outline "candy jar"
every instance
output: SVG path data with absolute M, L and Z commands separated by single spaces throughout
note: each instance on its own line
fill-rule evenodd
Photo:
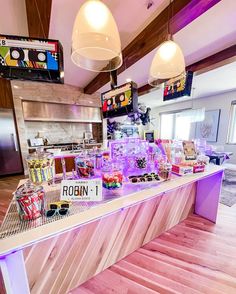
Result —
M 85 153 L 81 155 L 76 157 L 75 160 L 75 167 L 77 175 L 78 176 L 82 178 L 90 178 L 94 176 L 95 174 L 95 157 L 94 155 L 90 155 L 87 153 Z
M 26 160 L 28 168 L 29 177 L 31 182 L 35 184 L 40 184 L 44 182 L 48 182 L 53 180 L 55 172 L 55 169 L 54 158 L 53 154 L 45 152 L 38 152 L 32 154 L 28 156 Z
M 23 220 L 33 220 L 43 215 L 44 211 L 44 202 L 45 194 L 44 190 L 42 186 L 36 186 L 32 184 L 28 181 L 27 183 L 19 187 L 14 194 L 20 219 Z
M 160 161 L 159 168 L 159 176 L 165 180 L 166 181 L 171 179 L 171 175 L 172 165 L 168 162 L 163 162 L 165 161 L 161 162 Z
M 110 165 L 106 165 L 102 170 L 102 183 L 104 188 L 109 189 L 115 189 L 120 188 L 122 187 L 123 177 L 122 167 L 120 165 L 110 162 Z

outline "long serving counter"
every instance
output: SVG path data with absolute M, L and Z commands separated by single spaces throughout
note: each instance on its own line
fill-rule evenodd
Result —
M 89 279 L 142 246 L 185 219 L 193 210 L 197 214 L 211 221 L 216 223 L 218 204 L 222 181 L 223 171 L 222 167 L 210 166 L 206 172 L 182 177 L 175 177 L 170 181 L 152 184 L 124 184 L 120 191 L 108 191 L 104 193 L 102 202 L 97 203 L 93 202 L 73 205 L 68 216 L 62 217 L 58 216 L 50 219 L 42 218 L 32 222 L 19 222 L 14 201 L 10 205 L 8 212 L 0 229 L 0 264 L 7 293 L 66 293 Z M 46 187 L 49 202 L 59 198 L 58 187 Z

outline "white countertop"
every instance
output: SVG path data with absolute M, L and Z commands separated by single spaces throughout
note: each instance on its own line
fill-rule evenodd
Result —
M 95 206 L 81 212 L 69 216 L 43 225 L 11 236 L 0 240 L 0 256 L 5 255 L 17 249 L 33 244 L 33 243 L 67 231 L 85 224 L 100 218 L 124 208 L 129 207 L 158 195 L 160 195 L 166 192 L 197 181 L 222 171 L 224 169 L 220 166 L 209 166 L 208 170 L 203 173 L 194 174 L 181 177 L 176 177 L 170 181 L 163 182 L 155 186 L 149 187 L 143 190 L 136 190 L 136 191 L 121 197 L 116 197 L 104 203 L 99 203 Z M 54 189 L 47 186 L 47 190 Z

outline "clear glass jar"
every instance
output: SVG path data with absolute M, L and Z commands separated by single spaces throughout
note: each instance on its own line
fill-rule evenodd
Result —
M 110 164 L 103 167 L 102 172 L 102 183 L 104 188 L 109 189 L 111 190 L 120 188 L 122 187 L 123 179 L 123 175 L 122 166 L 119 165 L 114 163 L 110 162 Z
M 159 169 L 158 173 L 160 177 L 166 181 L 171 179 L 172 169 L 172 165 L 168 162 L 164 162 L 164 161 L 159 163 Z
M 31 182 L 35 184 L 41 184 L 44 182 L 48 182 L 53 180 L 55 173 L 55 167 L 54 158 L 53 154 L 45 152 L 39 152 L 35 153 L 32 153 L 34 154 L 28 156 L 26 160 L 28 168 L 29 177 Z
M 78 177 L 83 178 L 90 178 L 94 176 L 95 174 L 95 155 L 85 153 L 81 155 L 76 157 L 75 160 L 75 166 L 76 172 Z
M 15 200 L 16 200 L 18 213 L 21 220 L 32 220 L 36 219 L 44 214 L 44 202 L 45 194 L 44 190 L 42 186 L 36 186 L 32 184 L 28 181 L 27 183 L 19 187 L 14 194 Z

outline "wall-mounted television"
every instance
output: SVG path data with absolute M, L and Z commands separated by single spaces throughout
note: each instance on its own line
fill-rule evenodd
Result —
M 59 83 L 63 83 L 64 72 L 63 69 L 63 50 L 59 40 L 32 38 L 20 36 L 0 35 L 0 73 L 3 78 L 28 80 L 52 82 Z
M 189 72 L 191 71 L 187 72 L 179 78 L 168 80 L 170 81 L 165 82 L 164 86 L 163 101 L 166 101 L 182 97 L 191 95 L 192 84 L 193 76 L 193 72 Z
M 121 116 L 126 115 L 130 113 L 135 112 L 138 110 L 138 97 L 137 84 L 133 82 L 129 82 L 129 83 L 124 84 L 113 89 L 105 92 L 101 94 L 102 107 L 103 117 L 105 118 L 109 118 Z

